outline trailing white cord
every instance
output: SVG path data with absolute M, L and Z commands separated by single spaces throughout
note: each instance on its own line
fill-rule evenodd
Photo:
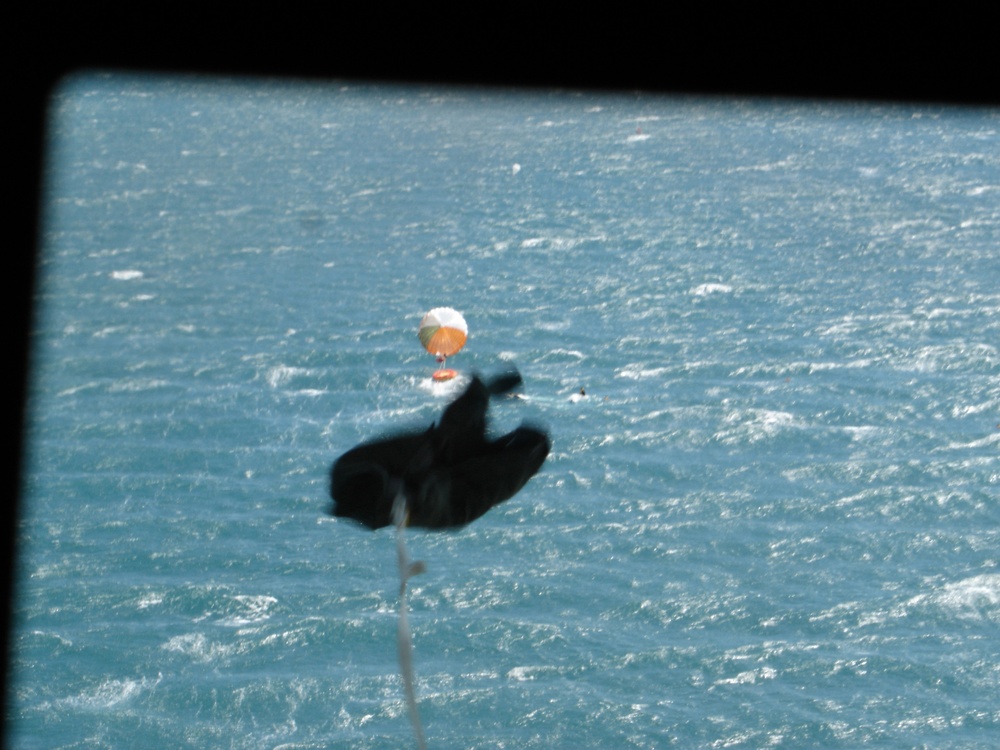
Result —
M 401 676 L 403 680 L 409 715 L 416 735 L 418 747 L 422 750 L 426 750 L 426 744 L 417 704 L 413 663 L 413 646 L 407 618 L 406 587 L 409 578 L 425 571 L 427 566 L 421 561 L 411 562 L 405 545 L 404 532 L 407 520 L 406 499 L 401 491 L 395 499 L 393 506 L 393 520 L 396 527 L 397 552 L 400 577 L 398 632 L 397 637 Z

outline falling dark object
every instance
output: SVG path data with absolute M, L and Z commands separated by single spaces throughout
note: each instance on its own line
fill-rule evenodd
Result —
M 524 425 L 492 441 L 486 437 L 486 414 L 490 397 L 507 393 L 522 384 L 520 375 L 516 371 L 496 377 L 485 383 L 474 375 L 464 393 L 446 408 L 438 423 L 423 431 L 403 433 L 359 445 L 342 455 L 333 465 L 331 475 L 332 514 L 336 516 L 351 518 L 374 530 L 393 523 L 393 503 L 401 492 L 406 502 L 407 526 L 440 529 L 461 527 L 478 518 L 496 505 L 514 496 L 541 467 L 550 449 L 550 440 L 544 431 Z

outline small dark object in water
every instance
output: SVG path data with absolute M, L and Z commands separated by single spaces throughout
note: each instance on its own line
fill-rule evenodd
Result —
M 478 376 L 473 376 L 465 392 L 446 408 L 438 423 L 425 431 L 407 432 L 358 445 L 338 458 L 332 467 L 330 492 L 333 499 L 332 515 L 353 519 L 374 530 L 393 523 L 392 510 L 394 499 L 402 492 L 407 502 L 408 526 L 441 529 L 461 527 L 478 518 L 496 505 L 514 496 L 541 467 L 551 447 L 547 432 L 524 425 L 492 441 L 486 438 L 486 413 L 490 397 L 509 392 L 522 383 L 517 371 L 494 378 L 485 384 Z

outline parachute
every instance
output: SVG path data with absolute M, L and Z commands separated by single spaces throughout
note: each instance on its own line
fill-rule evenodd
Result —
M 468 326 L 461 313 L 449 307 L 441 307 L 430 310 L 422 319 L 418 329 L 418 336 L 425 349 L 436 358 L 441 367 L 433 376 L 435 380 L 449 380 L 457 374 L 454 370 L 444 367 L 446 358 L 455 354 L 464 347 L 468 334 Z

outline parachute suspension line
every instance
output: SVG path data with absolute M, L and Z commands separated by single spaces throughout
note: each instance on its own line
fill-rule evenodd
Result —
M 426 750 L 426 743 L 418 709 L 413 666 L 413 652 L 412 639 L 407 618 L 406 589 L 408 579 L 427 570 L 423 561 L 411 561 L 405 544 L 404 533 L 408 518 L 405 496 L 400 491 L 395 500 L 393 506 L 393 521 L 396 527 L 397 554 L 400 577 L 398 628 L 397 639 L 401 677 L 403 681 L 409 715 L 415 732 L 419 750 Z

